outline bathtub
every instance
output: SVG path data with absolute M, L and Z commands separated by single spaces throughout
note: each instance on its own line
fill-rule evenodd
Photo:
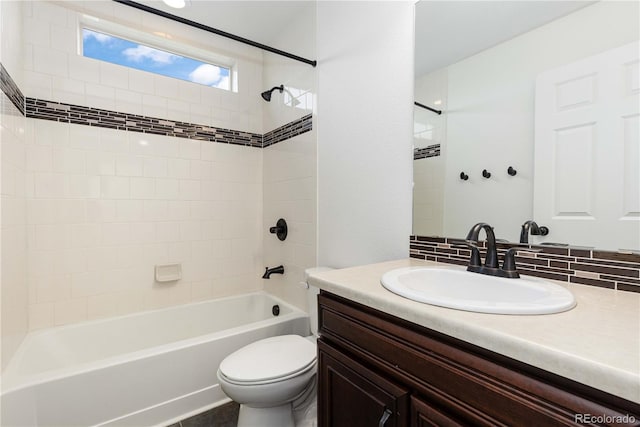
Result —
M 309 335 L 309 318 L 306 313 L 266 293 L 258 292 L 141 313 L 43 330 L 28 334 L 2 376 L 1 426 L 143 426 L 166 425 L 227 402 L 228 398 L 221 391 L 216 376 L 217 367 L 225 356 L 248 343 L 267 337 L 286 334 Z M 278 304 L 281 312 L 276 316 L 272 314 L 272 306 Z

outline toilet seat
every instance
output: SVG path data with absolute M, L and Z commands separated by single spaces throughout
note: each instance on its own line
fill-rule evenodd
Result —
M 283 335 L 259 340 L 240 349 L 225 358 L 219 366 L 219 372 L 227 382 L 238 385 L 260 385 L 283 381 L 303 374 L 316 367 L 316 346 L 309 340 L 297 335 Z

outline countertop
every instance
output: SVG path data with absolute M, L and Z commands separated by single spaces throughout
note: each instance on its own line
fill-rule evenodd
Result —
M 309 278 L 310 285 L 395 316 L 576 381 L 640 404 L 640 294 L 562 282 L 554 282 L 570 290 L 577 298 L 577 307 L 567 312 L 544 315 L 500 315 L 468 312 L 419 303 L 394 294 L 381 285 L 380 278 L 387 271 L 402 267 L 432 266 L 465 269 L 461 267 L 409 258 L 405 259 L 312 274 Z

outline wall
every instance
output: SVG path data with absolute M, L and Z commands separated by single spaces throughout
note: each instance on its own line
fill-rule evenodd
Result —
M 0 293 L 1 305 L 0 309 L 1 337 L 0 367 L 3 370 L 28 330 L 27 253 L 26 228 L 25 171 L 25 149 L 24 140 L 25 120 L 21 112 L 3 92 L 0 96 L 0 132 L 1 156 L 0 167 L 1 171 L 0 226 L 1 239 L 0 244 L 1 261 Z M 2 1 L 0 5 L 0 30 L 2 34 L 0 42 L 0 61 L 17 86 L 23 82 L 22 59 L 19 43 L 14 42 L 22 38 L 22 3 Z M 8 79 L 3 75 L 4 84 Z
M 34 119 L 29 119 L 27 151 L 27 177 L 29 264 L 29 326 L 33 329 L 177 304 L 211 297 L 262 289 L 262 152 L 257 148 Z M 262 90 L 262 52 L 108 1 L 92 2 L 25 2 L 25 95 L 29 97 L 262 134 L 262 101 L 258 95 Z M 80 11 L 146 31 L 160 30 L 178 41 L 236 56 L 240 75 L 237 93 L 206 87 L 78 56 L 76 34 Z M 183 279 L 175 283 L 159 284 L 154 282 L 155 263 L 182 262 Z
M 336 268 L 406 257 L 408 248 L 407 236 L 411 231 L 413 72 L 413 20 L 414 2 L 317 2 L 318 102 L 317 124 L 318 146 L 318 263 Z
M 270 280 L 263 280 L 265 290 L 303 309 L 307 309 L 307 292 L 300 284 L 304 279 L 304 269 L 316 266 L 316 131 L 311 131 L 263 149 L 264 185 L 263 207 L 264 211 L 262 236 L 263 240 L 264 266 L 274 267 L 283 264 L 285 269 L 285 275 L 272 275 Z M 263 75 L 263 90 L 284 84 L 286 90 L 281 94 L 275 90 L 270 103 L 264 103 L 264 126 L 268 129 L 276 128 L 313 112 L 316 89 L 316 69 L 309 65 L 265 52 Z M 311 59 L 316 58 L 315 33 L 315 5 L 310 1 L 308 6 L 286 28 L 282 28 L 278 38 L 272 41 L 274 46 L 286 45 L 288 50 L 300 56 Z M 285 241 L 281 241 L 267 230 L 283 217 L 288 223 L 288 235 Z
M 637 17 L 639 12 L 637 2 L 599 2 L 448 67 L 448 91 L 444 236 L 463 237 L 473 223 L 481 221 L 496 225 L 496 237 L 518 241 L 520 225 L 532 216 L 533 183 L 534 93 L 536 76 L 542 71 L 637 40 L 640 36 Z M 518 172 L 517 176 L 509 177 L 505 171 L 512 165 Z M 490 180 L 482 179 L 481 172 L 485 168 L 493 174 Z M 460 171 L 466 171 L 470 177 L 468 181 L 461 181 L 458 176 Z

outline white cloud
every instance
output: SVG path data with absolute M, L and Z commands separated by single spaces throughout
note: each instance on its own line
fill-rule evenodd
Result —
M 102 44 L 106 44 L 112 40 L 113 40 L 113 37 L 105 34 L 96 32 L 90 30 L 86 30 L 84 31 L 83 32 L 83 39 L 87 40 L 85 39 L 93 38 L 97 41 Z
M 175 61 L 179 56 L 167 52 L 161 51 L 147 46 L 139 45 L 134 48 L 127 48 L 122 52 L 127 58 L 136 62 L 139 62 L 145 58 L 149 59 L 158 64 L 169 64 Z
M 229 76 L 222 76 L 218 82 L 212 85 L 214 87 L 227 90 L 230 90 L 230 80 Z
M 193 82 L 202 84 L 210 86 L 214 86 L 218 87 L 218 85 L 224 79 L 221 75 L 221 71 L 219 67 L 209 64 L 202 64 L 192 71 L 189 75 L 189 79 Z M 228 81 L 226 84 L 228 85 Z

